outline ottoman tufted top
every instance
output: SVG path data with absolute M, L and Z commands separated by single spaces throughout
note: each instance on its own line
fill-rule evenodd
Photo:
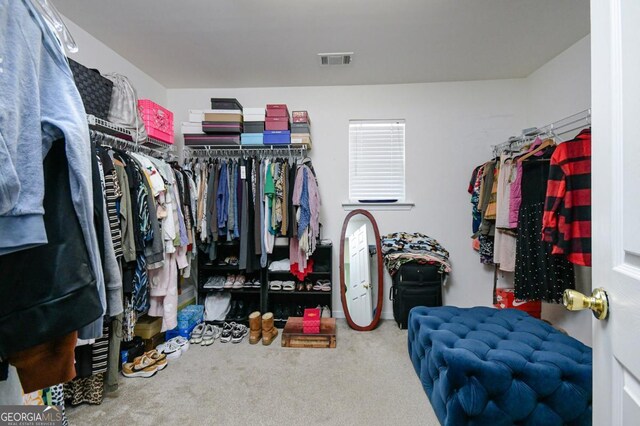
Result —
M 592 350 L 578 341 L 559 332 L 549 325 L 521 311 L 510 309 L 440 307 L 436 308 L 418 307 L 411 311 L 409 321 L 409 351 L 416 370 L 442 424 L 448 425 L 469 424 L 533 424 L 538 425 L 591 424 Z

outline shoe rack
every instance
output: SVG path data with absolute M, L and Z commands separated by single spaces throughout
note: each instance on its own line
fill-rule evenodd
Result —
M 240 269 L 238 265 L 224 263 L 225 259 L 232 257 L 239 258 L 239 240 L 232 241 L 220 241 L 216 243 L 217 253 L 217 258 L 210 262 L 208 254 L 202 251 L 198 251 L 198 304 L 204 305 L 207 294 L 218 292 L 230 292 L 232 308 L 229 313 L 234 315 L 233 308 L 242 302 L 242 312 L 237 312 L 233 317 L 225 320 L 248 325 L 248 315 L 255 310 L 263 310 L 262 300 L 264 296 L 262 294 L 265 286 L 264 271 L 263 269 L 250 273 Z M 213 288 L 205 288 L 204 285 L 210 277 L 218 275 L 226 278 L 230 275 L 241 275 L 245 276 L 247 281 L 255 279 L 259 279 L 261 283 L 261 288 L 250 287 L 217 289 Z M 222 325 L 225 321 L 210 321 L 210 323 L 217 325 Z
M 224 260 L 232 256 L 238 257 L 239 251 L 239 241 L 226 242 L 217 242 L 217 258 L 212 262 L 206 253 L 198 251 L 198 304 L 204 304 L 207 295 L 213 292 L 229 292 L 231 296 L 232 309 L 229 314 L 233 314 L 233 307 L 242 302 L 243 312 L 226 320 L 248 325 L 248 315 L 255 310 L 262 312 L 273 312 L 276 327 L 283 328 L 289 316 L 302 316 L 297 310 L 319 306 L 328 306 L 333 313 L 332 300 L 333 289 L 336 284 L 332 282 L 333 261 L 332 256 L 332 245 L 318 245 L 311 258 L 314 262 L 314 270 L 306 276 L 302 282 L 310 282 L 315 285 L 318 280 L 328 280 L 331 284 L 331 291 L 309 290 L 269 290 L 269 281 L 292 281 L 297 285 L 300 280 L 289 271 L 269 271 L 268 267 L 248 274 L 236 265 L 225 264 Z M 203 286 L 211 276 L 225 276 L 243 274 L 248 279 L 259 279 L 261 283 L 261 288 L 218 289 L 206 288 Z M 289 245 L 275 245 L 273 253 L 269 255 L 267 266 L 274 261 L 289 258 Z M 213 324 L 222 325 L 223 321 L 212 321 Z
M 292 281 L 297 285 L 300 281 L 295 275 L 288 271 L 271 271 L 267 268 L 265 272 L 265 281 L 262 286 L 266 286 L 266 306 L 267 310 L 274 313 L 276 327 L 283 329 L 289 316 L 303 316 L 297 310 L 308 308 L 314 308 L 318 305 L 323 306 L 328 306 L 333 313 L 332 300 L 332 295 L 335 285 L 332 281 L 333 264 L 332 245 L 327 245 L 318 245 L 311 258 L 314 262 L 313 272 L 309 273 L 302 282 L 310 282 L 315 285 L 318 280 L 328 280 L 331 284 L 331 291 L 307 290 L 271 290 L 268 284 L 273 281 Z M 289 258 L 289 245 L 274 246 L 273 252 L 268 258 L 268 265 L 275 261 Z

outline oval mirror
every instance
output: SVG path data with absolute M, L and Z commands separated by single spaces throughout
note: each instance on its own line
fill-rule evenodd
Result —
M 382 309 L 383 297 L 383 283 L 381 247 L 379 230 L 371 213 L 365 210 L 358 209 L 351 212 L 345 218 L 342 229 L 340 248 L 340 274 L 342 306 L 349 326 L 355 330 L 364 331 L 374 330 L 379 321 Z

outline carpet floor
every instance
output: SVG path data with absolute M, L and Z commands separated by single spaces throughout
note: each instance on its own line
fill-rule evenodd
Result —
M 406 425 L 439 425 L 437 419 L 414 371 L 407 352 L 407 331 L 398 329 L 393 321 L 383 321 L 375 331 L 357 332 L 350 329 L 344 320 L 338 320 L 337 349 L 303 349 L 281 348 L 280 336 L 269 346 L 249 345 L 247 338 L 240 344 L 222 344 L 218 341 L 208 347 L 192 345 L 188 352 L 151 378 L 120 378 L 119 390 L 106 395 L 104 402 L 98 406 L 66 407 L 70 425 L 160 425 L 169 424 L 192 425 Z

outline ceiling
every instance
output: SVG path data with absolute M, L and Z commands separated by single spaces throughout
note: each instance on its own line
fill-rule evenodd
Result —
M 304 86 L 404 83 L 476 80 L 525 77 L 590 32 L 589 0 L 222 0 L 135 0 L 54 0 L 60 12 L 168 88 Z M 321 67 L 316 53 L 355 51 L 352 65 L 344 67 Z

